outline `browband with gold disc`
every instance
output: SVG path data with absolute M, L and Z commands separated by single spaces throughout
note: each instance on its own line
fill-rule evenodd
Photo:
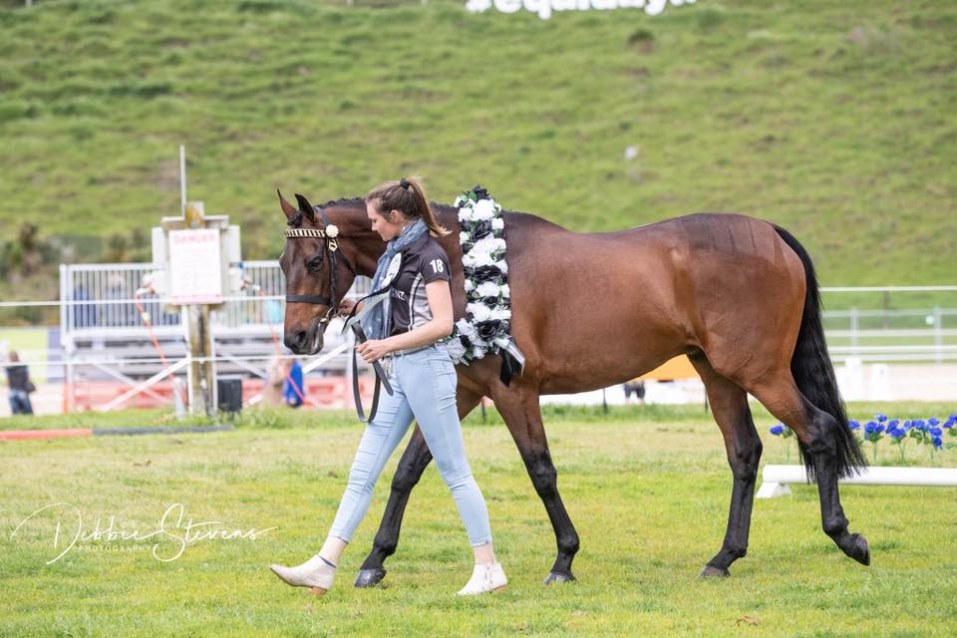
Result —
M 329 224 L 323 229 L 299 228 L 287 228 L 284 235 L 288 238 L 302 238 L 306 237 L 335 239 L 339 234 L 339 229 L 333 224 Z

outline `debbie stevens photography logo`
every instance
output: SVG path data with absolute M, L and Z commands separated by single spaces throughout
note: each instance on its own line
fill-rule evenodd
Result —
M 277 527 L 271 527 L 259 530 L 254 528 L 244 529 L 229 528 L 223 521 L 196 521 L 187 515 L 185 506 L 180 503 L 171 504 L 153 527 L 135 526 L 118 522 L 116 516 L 99 517 L 92 521 L 86 521 L 78 507 L 60 502 L 39 508 L 16 525 L 10 536 L 11 541 L 24 540 L 52 543 L 52 557 L 46 564 L 56 563 L 73 551 L 131 551 L 148 549 L 154 559 L 164 562 L 176 561 L 191 545 L 206 541 L 254 541 Z

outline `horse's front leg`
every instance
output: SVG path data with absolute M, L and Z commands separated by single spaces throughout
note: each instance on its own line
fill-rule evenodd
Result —
M 540 410 L 538 389 L 514 381 L 510 387 L 499 386 L 493 390 L 493 399 L 499 412 L 503 417 L 514 439 L 532 482 L 545 507 L 555 533 L 557 545 L 557 556 L 554 564 L 544 583 L 575 581 L 571 568 L 571 564 L 579 548 L 579 537 L 561 499 L 557 486 L 557 471 L 552 462 Z
M 417 424 L 409 443 L 399 462 L 391 487 L 391 493 L 371 551 L 363 563 L 355 582 L 355 587 L 371 587 L 380 583 L 387 573 L 383 562 L 396 551 L 403 517 L 411 492 L 432 459 L 432 455 Z M 459 415 L 461 419 L 478 404 L 482 394 L 469 391 L 459 386 L 456 398 Z
M 425 469 L 433 458 L 420 430 L 416 425 L 409 443 L 401 458 L 392 482 L 390 496 L 371 551 L 363 563 L 355 582 L 355 587 L 371 587 L 380 583 L 387 573 L 384 567 L 384 561 L 396 551 L 400 533 L 402 520 L 412 489 L 418 482 Z

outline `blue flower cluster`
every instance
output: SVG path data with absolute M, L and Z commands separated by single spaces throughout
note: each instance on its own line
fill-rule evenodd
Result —
M 904 445 L 907 439 L 915 439 L 917 443 L 931 446 L 931 451 L 942 450 L 945 445 L 943 437 L 947 434 L 957 437 L 957 414 L 951 414 L 943 424 L 937 417 L 922 419 L 892 419 L 884 414 L 877 414 L 874 419 L 862 424 L 856 420 L 849 420 L 849 427 L 858 437 L 861 442 L 871 442 L 875 447 L 875 457 L 877 443 L 885 437 L 898 446 L 902 461 L 904 457 Z M 770 434 L 784 438 L 793 436 L 793 432 L 785 425 L 778 423 L 770 428 Z M 955 443 L 947 446 L 954 447 Z
M 794 436 L 794 432 L 786 426 L 780 423 L 770 428 L 771 434 L 785 438 L 789 438 Z
M 889 438 L 900 442 L 904 437 L 909 436 L 923 443 L 929 443 L 936 449 L 940 449 L 944 446 L 943 437 L 945 429 L 953 431 L 954 426 L 957 422 L 957 415 L 951 415 L 943 425 L 938 418 L 906 420 L 901 423 L 897 420 L 889 421 L 886 431 Z

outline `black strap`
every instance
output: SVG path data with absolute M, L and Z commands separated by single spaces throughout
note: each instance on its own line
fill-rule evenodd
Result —
M 359 387 L 357 355 L 355 350 L 353 350 L 353 385 L 354 401 L 359 421 L 363 423 L 369 423 L 373 421 L 377 411 L 381 385 L 380 376 L 376 374 L 373 398 L 369 416 L 367 419 L 365 416 Z
M 365 418 L 359 390 L 357 353 L 354 347 L 353 352 L 353 366 L 352 370 L 354 399 L 357 413 L 360 422 L 369 423 L 374 419 L 377 410 L 380 391 L 380 385 L 385 387 L 387 394 L 393 396 L 393 390 L 387 376 L 377 360 L 372 363 L 376 378 L 371 409 L 369 417 Z M 368 340 L 366 335 L 359 321 L 354 320 L 360 305 L 365 301 L 376 296 L 390 291 L 394 282 L 394 278 L 393 281 L 361 298 L 354 305 L 352 310 L 346 318 L 343 329 L 349 325 L 356 337 L 357 343 L 362 343 Z
M 351 311 L 347 316 L 341 332 L 345 332 L 345 327 L 350 325 L 354 326 L 360 323 L 357 321 L 353 321 L 361 304 L 367 300 L 388 291 L 392 286 L 391 282 L 384 287 L 370 293 L 356 301 Z M 363 332 L 363 340 L 365 340 L 365 336 Z
M 310 295 L 290 295 L 286 294 L 286 302 L 295 302 L 308 303 L 320 305 L 331 306 L 329 298 L 320 296 Z
M 365 415 L 359 389 L 357 356 L 356 349 L 353 349 L 353 371 L 352 369 L 354 398 L 358 418 L 362 423 L 371 423 L 377 411 L 380 392 L 380 387 L 384 387 L 387 393 L 391 396 L 394 392 L 386 374 L 377 360 L 372 363 L 376 378 L 372 403 L 368 419 Z M 351 327 L 359 344 L 367 341 L 367 337 L 358 322 L 354 322 Z

